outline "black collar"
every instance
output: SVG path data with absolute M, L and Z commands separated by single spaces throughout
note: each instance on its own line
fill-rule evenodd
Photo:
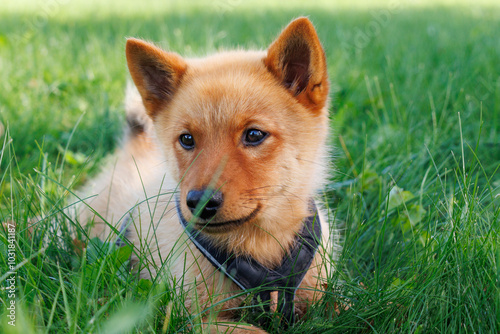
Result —
M 236 256 L 216 248 L 201 231 L 193 229 L 192 225 L 183 216 L 177 199 L 177 210 L 180 221 L 186 233 L 202 254 L 211 262 L 214 267 L 222 272 L 243 290 L 254 294 L 254 300 L 263 305 L 265 311 L 270 312 L 271 292 L 278 291 L 278 297 L 276 310 L 281 313 L 287 324 L 294 322 L 294 307 L 293 302 L 296 291 L 302 281 L 312 262 L 321 239 L 321 226 L 314 201 L 311 200 L 310 209 L 312 215 L 306 218 L 300 233 L 296 237 L 291 250 L 284 256 L 280 265 L 276 268 L 267 268 L 251 257 Z

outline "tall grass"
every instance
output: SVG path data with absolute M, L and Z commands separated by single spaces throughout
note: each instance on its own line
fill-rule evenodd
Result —
M 106 333 L 199 331 L 200 314 L 186 312 L 182 294 L 160 281 L 140 280 L 126 270 L 131 247 L 117 248 L 112 243 L 92 240 L 85 249 L 74 245 L 69 227 L 83 235 L 86 231 L 64 214 L 69 195 L 95 173 L 106 155 L 116 147 L 123 123 L 122 100 L 127 74 L 124 58 L 124 43 L 127 36 L 143 37 L 184 55 L 202 55 L 231 47 L 265 48 L 291 18 L 307 14 L 315 24 L 327 53 L 332 86 L 331 116 L 335 171 L 323 195 L 329 206 L 336 209 L 330 223 L 340 231 L 343 246 L 324 297 L 304 320 L 287 330 L 291 333 L 316 332 L 447 332 L 500 332 L 500 61 L 500 7 L 495 1 L 469 2 L 430 1 L 372 2 L 323 1 L 309 4 L 293 1 L 286 7 L 271 1 L 218 1 L 214 3 L 194 2 L 123 1 L 15 2 L 0 5 L 0 120 L 2 128 L 0 219 L 5 225 L 15 221 L 16 279 L 16 327 L 9 325 L 8 254 L 9 230 L 0 231 L 1 333 L 101 332 Z

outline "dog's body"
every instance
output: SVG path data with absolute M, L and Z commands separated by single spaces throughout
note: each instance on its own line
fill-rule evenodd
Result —
M 228 52 L 201 59 L 186 60 L 173 53 L 168 53 L 140 40 L 130 39 L 127 43 L 127 59 L 130 72 L 140 95 L 133 89 L 128 89 L 126 105 L 130 130 L 116 160 L 86 187 L 81 197 L 88 198 L 97 193 L 81 212 L 79 220 L 91 222 L 93 236 L 108 237 L 113 226 L 132 242 L 137 249 L 150 255 L 151 263 L 141 263 L 141 275 L 148 277 L 163 273 L 181 283 L 186 293 L 186 306 L 193 311 L 208 309 L 218 312 L 216 324 L 223 319 L 234 319 L 243 297 L 227 298 L 242 291 L 209 261 L 191 242 L 179 221 L 181 215 L 196 226 L 217 249 L 239 256 L 251 258 L 271 269 L 279 265 L 285 255 L 289 253 L 306 218 L 311 215 L 310 206 L 316 190 L 321 188 L 326 174 L 328 119 L 327 103 L 329 86 L 324 53 L 311 23 L 305 17 L 292 22 L 266 52 Z M 317 298 L 328 270 L 324 258 L 329 256 L 329 231 L 326 215 L 319 210 L 324 245 L 317 253 L 296 294 L 296 313 L 303 314 L 309 304 Z M 235 332 L 259 328 L 238 327 Z

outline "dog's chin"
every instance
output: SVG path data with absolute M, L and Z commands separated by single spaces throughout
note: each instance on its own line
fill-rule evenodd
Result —
M 239 227 L 247 223 L 256 218 L 261 209 L 260 203 L 250 214 L 241 218 L 234 220 L 216 220 L 217 216 L 210 220 L 197 219 L 194 225 L 196 229 L 208 234 L 219 234 L 226 233 L 230 232 Z

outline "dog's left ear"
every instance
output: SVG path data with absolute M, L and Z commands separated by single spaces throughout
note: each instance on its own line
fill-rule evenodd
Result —
M 279 80 L 281 84 L 289 90 L 301 104 L 313 111 L 318 112 L 325 106 L 328 95 L 329 86 L 325 54 L 313 25 L 307 18 L 303 17 L 294 20 L 286 27 L 275 41 L 269 47 L 264 62 L 269 71 Z

